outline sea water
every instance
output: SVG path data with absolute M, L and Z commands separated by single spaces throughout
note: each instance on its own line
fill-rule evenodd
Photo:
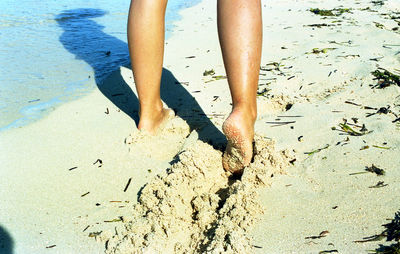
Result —
M 55 109 L 56 105 L 81 97 L 93 90 L 108 74 L 122 66 L 129 64 L 129 57 L 126 34 L 126 26 L 130 0 L 40 0 L 0 0 L 0 131 L 25 125 L 36 120 Z M 178 20 L 180 10 L 197 4 L 201 0 L 169 0 L 166 15 L 166 37 L 170 36 L 174 21 Z

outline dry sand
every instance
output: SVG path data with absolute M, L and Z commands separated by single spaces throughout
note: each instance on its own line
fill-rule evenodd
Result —
M 173 36 L 166 43 L 162 95 L 164 102 L 178 113 L 159 137 L 146 136 L 136 130 L 134 119 L 137 103 L 131 71 L 123 67 L 100 85 L 104 93 L 124 95 L 106 98 L 99 90 L 84 98 L 64 105 L 39 122 L 0 134 L 0 236 L 4 253 L 160 253 L 335 253 L 362 253 L 393 244 L 391 232 L 400 225 L 393 223 L 383 236 L 376 241 L 356 242 L 367 237 L 381 234 L 400 208 L 399 188 L 400 142 L 400 110 L 400 88 L 394 81 L 384 88 L 373 87 L 386 84 L 373 76 L 371 72 L 384 69 L 400 75 L 400 4 L 397 0 L 377 1 L 263 1 L 264 39 L 258 101 L 259 115 L 256 124 L 255 156 L 253 162 L 245 171 L 241 180 L 234 179 L 221 169 L 221 151 L 226 141 L 219 130 L 229 111 L 230 99 L 217 37 L 215 2 L 204 0 L 199 5 L 183 11 L 183 19 L 177 23 Z M 342 8 L 343 14 L 325 17 L 311 13 L 310 8 L 332 9 Z M 373 165 L 385 171 L 383 176 L 364 170 Z M 216 74 L 203 77 L 203 72 L 212 68 Z
M 283 171 L 289 164 L 290 159 L 285 152 L 275 153 L 272 141 L 259 137 L 255 137 L 255 155 L 253 161 L 240 181 L 231 178 L 222 168 L 222 153 L 211 146 L 197 139 L 197 132 L 194 131 L 189 137 L 171 167 L 164 173 L 158 175 L 142 188 L 139 199 L 132 212 L 132 216 L 121 219 L 128 222 L 112 231 L 103 231 L 97 238 L 106 242 L 107 249 L 106 253 L 193 253 L 203 252 L 216 253 L 248 253 L 252 248 L 251 242 L 247 235 L 248 231 L 263 211 L 255 187 L 269 183 L 272 176 Z M 164 133 L 171 131 L 167 129 Z

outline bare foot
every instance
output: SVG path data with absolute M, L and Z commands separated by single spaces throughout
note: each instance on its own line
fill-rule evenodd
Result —
M 242 174 L 244 168 L 250 164 L 252 158 L 253 150 L 252 144 L 254 136 L 254 118 L 243 112 L 238 109 L 230 114 L 224 123 L 222 129 L 228 141 L 227 147 L 224 153 L 222 162 L 224 169 L 231 172 L 235 174 Z
M 141 131 L 146 131 L 150 134 L 153 135 L 157 135 L 165 126 L 169 120 L 173 118 L 175 114 L 173 110 L 169 108 L 164 108 L 157 114 L 152 114 L 148 116 L 143 116 L 141 117 L 138 125 L 138 129 Z

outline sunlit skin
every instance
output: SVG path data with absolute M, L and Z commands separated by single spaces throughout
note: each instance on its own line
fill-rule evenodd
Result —
M 223 165 L 225 169 L 239 174 L 250 162 L 252 155 L 252 143 L 254 135 L 254 124 L 257 116 L 256 95 L 258 83 L 260 61 L 261 57 L 262 33 L 261 0 L 217 0 L 218 31 L 221 48 L 232 99 L 232 112 L 223 124 L 223 131 L 228 140 L 228 148 L 223 157 Z M 164 50 L 164 35 L 166 0 L 131 0 L 128 21 L 128 41 L 133 73 L 140 104 L 138 129 L 154 134 L 173 114 L 171 110 L 164 108 L 160 97 L 160 87 Z M 232 161 L 231 149 L 239 152 L 235 156 L 240 158 Z

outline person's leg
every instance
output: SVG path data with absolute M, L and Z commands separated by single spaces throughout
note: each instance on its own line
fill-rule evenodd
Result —
M 241 173 L 244 167 L 250 164 L 252 156 L 252 144 L 254 136 L 254 125 L 257 114 L 256 97 L 258 82 L 261 57 L 262 37 L 262 28 L 261 5 L 260 0 L 218 0 L 218 25 L 219 37 L 226 71 L 233 104 L 232 112 L 223 125 L 223 131 L 226 136 L 228 141 L 228 145 L 223 158 L 223 165 L 225 169 L 235 173 Z
M 169 109 L 163 109 L 163 105 L 160 96 L 160 87 L 164 49 L 164 23 L 167 0 L 132 0 L 130 7 L 128 21 L 128 42 L 133 74 L 140 104 L 138 129 L 147 131 L 154 134 L 158 128 L 174 113 Z

